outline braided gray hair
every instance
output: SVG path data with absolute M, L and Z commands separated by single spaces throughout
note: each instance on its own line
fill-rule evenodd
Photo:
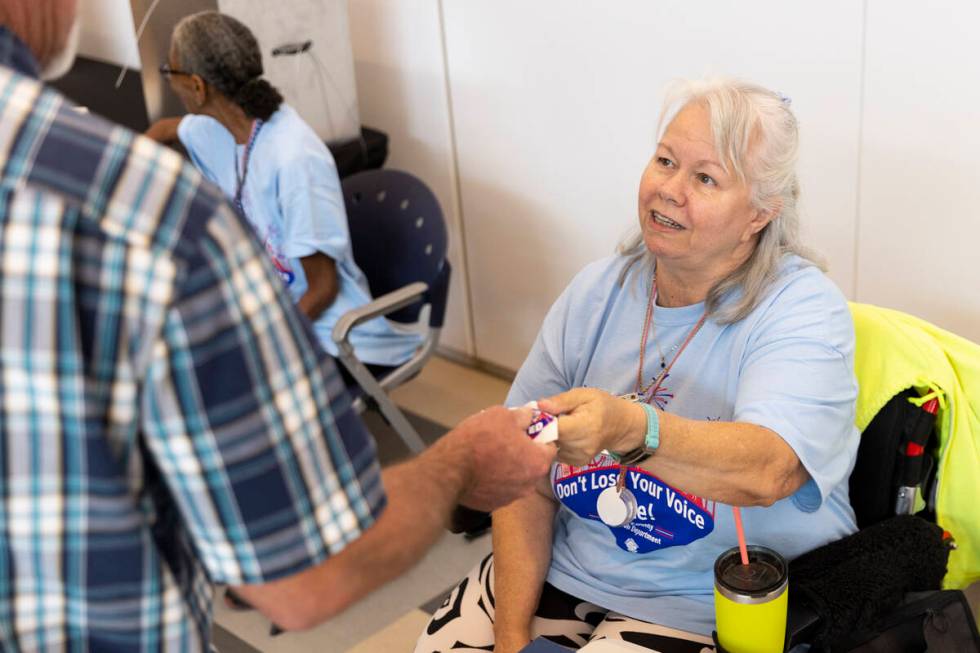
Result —
M 214 11 L 202 11 L 183 18 L 173 30 L 172 43 L 179 68 L 198 75 L 218 91 L 237 104 L 251 117 L 266 120 L 279 108 L 283 99 L 277 89 L 260 76 L 264 73 L 261 52 L 258 43 L 251 31 L 242 23 L 231 16 Z
M 802 244 L 799 234 L 798 202 L 800 187 L 796 172 L 798 145 L 798 125 L 787 98 L 760 86 L 735 80 L 719 79 L 715 80 L 678 82 L 668 94 L 659 122 L 658 135 L 662 135 L 665 125 L 684 107 L 693 103 L 703 104 L 709 111 L 716 149 L 724 164 L 751 187 L 751 202 L 758 209 L 779 210 L 779 214 L 762 229 L 754 251 L 744 263 L 712 287 L 705 300 L 707 314 L 719 323 L 732 323 L 743 319 L 754 309 L 777 274 L 780 262 L 787 254 L 795 254 L 809 264 L 825 269 L 821 258 Z M 653 257 L 646 248 L 641 234 L 634 234 L 619 246 L 619 253 L 630 258 L 621 278 L 634 263 L 645 260 L 652 265 Z M 723 307 L 723 301 L 729 294 L 736 299 Z

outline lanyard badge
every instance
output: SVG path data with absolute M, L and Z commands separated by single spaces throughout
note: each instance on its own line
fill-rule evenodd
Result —
M 626 473 L 627 468 L 621 465 L 616 484 L 603 490 L 599 495 L 596 502 L 596 510 L 601 521 L 608 526 L 615 527 L 625 526 L 633 521 L 636 517 L 638 504 L 634 493 L 625 487 Z

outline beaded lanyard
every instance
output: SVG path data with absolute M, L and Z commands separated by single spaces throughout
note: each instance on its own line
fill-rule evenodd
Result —
M 626 397 L 634 401 L 649 403 L 660 388 L 661 384 L 694 336 L 698 333 L 706 320 L 706 311 L 701 317 L 688 334 L 671 359 L 669 364 L 663 365 L 661 371 L 651 383 L 644 389 L 642 381 L 648 335 L 653 322 L 654 308 L 658 296 L 655 271 L 651 281 L 651 290 L 647 306 L 645 320 L 640 345 L 638 370 L 634 392 Z M 616 485 L 621 492 L 625 485 L 626 473 L 626 466 L 621 464 Z
M 653 321 L 654 307 L 658 296 L 655 273 L 651 280 L 651 291 L 646 311 L 645 321 L 642 334 L 639 353 L 639 362 L 637 374 L 637 379 L 634 392 L 639 398 L 649 402 L 648 396 L 652 396 L 659 389 L 660 385 L 684 350 L 703 325 L 706 319 L 705 312 L 688 334 L 667 365 L 663 365 L 660 373 L 647 387 L 643 388 L 642 380 L 648 334 Z
M 250 158 L 257 136 L 263 125 L 263 121 L 256 119 L 253 123 L 249 138 L 244 151 L 241 174 L 235 161 L 236 180 L 237 184 L 234 200 L 235 205 L 241 214 L 245 214 L 243 203 L 243 194 L 245 181 L 247 177 Z

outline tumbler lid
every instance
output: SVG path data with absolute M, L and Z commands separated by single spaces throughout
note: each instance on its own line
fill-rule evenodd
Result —
M 778 553 L 766 547 L 751 545 L 747 547 L 749 560 L 749 565 L 742 565 L 739 549 L 735 547 L 726 551 L 717 558 L 715 565 L 715 585 L 720 593 L 731 600 L 741 603 L 762 603 L 777 597 L 785 591 L 788 579 L 786 562 Z

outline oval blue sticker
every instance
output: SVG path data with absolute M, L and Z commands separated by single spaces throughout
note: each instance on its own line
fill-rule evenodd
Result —
M 607 526 L 621 549 L 635 553 L 645 553 L 673 546 L 682 546 L 707 536 L 714 528 L 715 502 L 679 491 L 641 468 L 631 467 L 626 472 L 625 487 L 632 492 L 637 502 L 636 519 L 623 526 Z M 559 464 L 553 483 L 553 491 L 562 504 L 580 517 L 601 522 L 596 508 L 598 496 L 604 489 L 615 486 L 620 470 L 619 466 L 605 463 L 610 460 L 601 456 L 588 467 L 578 469 Z

